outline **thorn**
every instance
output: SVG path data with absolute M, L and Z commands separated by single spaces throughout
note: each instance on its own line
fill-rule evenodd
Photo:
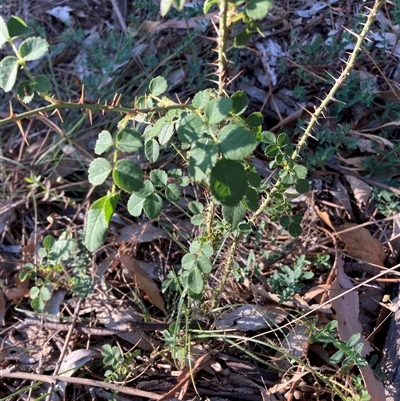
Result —
M 84 99 L 85 89 L 84 84 L 82 84 L 82 90 L 80 99 L 78 103 L 78 104 L 82 104 L 84 103 Z
M 92 110 L 89 109 L 88 111 L 89 115 L 90 124 L 93 125 L 92 114 Z
M 64 122 L 61 114 L 59 109 L 57 109 L 54 111 L 58 114 L 57 115 L 62 123 Z

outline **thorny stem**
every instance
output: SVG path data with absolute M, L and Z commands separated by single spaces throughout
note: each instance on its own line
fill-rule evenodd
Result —
M 218 32 L 218 58 L 217 62 L 218 66 L 218 93 L 220 97 L 224 93 L 226 77 L 226 53 L 228 38 L 229 31 L 228 14 L 228 0 L 220 0 L 219 4 L 220 12 L 220 18 Z
M 356 44 L 347 62 L 345 68 L 338 78 L 328 94 L 319 107 L 315 111 L 312 116 L 303 135 L 298 143 L 291 159 L 296 160 L 311 134 L 314 126 L 320 116 L 329 103 L 334 100 L 334 96 L 345 80 L 350 71 L 354 67 L 357 56 L 361 48 L 363 42 L 374 20 L 377 13 L 385 0 L 376 0 L 374 6 L 371 10 L 368 16 L 364 27 L 359 35 L 353 33 L 357 38 Z M 224 287 L 233 263 L 234 261 L 233 255 L 235 254 L 237 247 L 244 235 L 243 231 L 235 239 L 230 248 L 224 270 L 224 274 L 216 295 L 214 298 L 214 305 L 216 302 L 217 298 Z M 257 209 L 249 220 L 249 224 L 253 224 L 271 203 L 274 196 L 279 190 L 282 183 L 280 179 L 278 179 L 270 190 L 259 208 Z

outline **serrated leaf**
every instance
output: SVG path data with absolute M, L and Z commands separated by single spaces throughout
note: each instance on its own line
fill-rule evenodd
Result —
M 276 144 L 276 138 L 275 134 L 269 131 L 265 131 L 261 133 L 262 137 L 262 142 L 269 144 Z
M 254 134 L 251 131 L 244 127 L 232 124 L 229 124 L 221 129 L 219 133 L 218 138 L 220 142 L 218 146 L 221 152 L 225 158 L 235 160 L 242 159 L 248 156 L 253 152 L 257 145 L 257 141 Z
M 149 88 L 150 92 L 153 96 L 157 96 L 157 97 L 164 93 L 168 89 L 168 85 L 166 79 L 163 77 L 159 76 L 152 79 L 149 84 Z
M 127 208 L 129 213 L 133 216 L 138 217 L 142 212 L 145 199 L 146 198 L 141 197 L 134 193 L 130 195 L 130 197 L 127 204 Z
M 232 103 L 232 113 L 236 115 L 240 115 L 244 113 L 248 106 L 248 98 L 245 92 L 241 90 L 240 91 L 236 91 L 231 97 Z
M 30 34 L 32 31 L 22 19 L 16 16 L 13 16 L 8 19 L 7 24 L 8 31 L 10 38 L 14 38 Z M 0 31 L 1 29 L 1 20 L 0 22 Z M 0 36 L 1 38 L 1 33 Z M 1 43 L 1 39 L 0 42 Z M 1 48 L 1 44 L 0 45 Z
M 180 119 L 180 124 L 177 131 L 178 137 L 182 142 L 190 144 L 200 139 L 204 134 L 205 127 L 203 119 L 198 115 L 194 113 L 187 113 Z
M 293 166 L 293 171 L 294 171 L 297 178 L 300 179 L 305 179 L 307 175 L 308 172 L 306 167 L 301 165 L 296 164 L 294 165 Z
M 234 38 L 234 47 L 238 48 L 242 48 L 247 46 L 248 45 L 250 41 L 251 35 L 247 30 L 246 30 L 239 32 Z
M 19 52 L 22 58 L 27 61 L 31 61 L 36 60 L 42 57 L 47 51 L 49 47 L 48 43 L 45 39 L 38 37 L 32 37 L 23 41 L 19 47 Z
M 160 214 L 162 210 L 163 202 L 161 197 L 157 194 L 153 193 L 147 197 L 146 198 L 143 205 L 143 208 L 146 215 L 150 220 L 156 219 Z
M 140 190 L 143 186 L 143 172 L 138 165 L 130 160 L 122 159 L 117 162 L 114 168 L 113 173 L 113 178 L 116 185 L 120 188 L 130 193 Z
M 261 125 L 262 125 L 264 118 L 261 112 L 254 112 L 248 116 L 246 121 L 249 126 L 252 127 L 257 127 Z
M 247 186 L 247 175 L 242 165 L 235 161 L 223 159 L 218 161 L 214 168 L 212 169 L 210 177 L 210 185 L 212 193 L 223 205 L 231 206 L 235 206 L 239 204 L 246 192 Z
M 227 206 L 223 205 L 222 210 L 222 214 L 224 218 L 232 227 L 232 228 L 236 228 L 239 223 L 243 220 L 246 214 L 246 210 L 244 206 L 240 204 L 236 206 Z
M 143 147 L 143 142 L 141 133 L 137 131 L 127 128 L 125 128 L 117 133 L 116 142 L 116 146 L 121 150 L 127 152 L 133 153 L 137 151 Z
M 208 103 L 210 99 L 210 94 L 208 90 L 204 90 L 197 93 L 196 94 L 193 99 L 192 104 L 192 105 L 198 109 L 204 109 Z
M 159 145 L 156 139 L 149 139 L 145 144 L 145 155 L 148 160 L 152 163 L 155 163 L 158 159 L 160 151 Z
M 167 144 L 172 137 L 174 133 L 174 124 L 170 122 L 165 122 L 161 127 L 159 132 L 158 134 L 158 138 L 160 145 L 164 145 Z
M 32 83 L 29 81 L 23 81 L 18 84 L 17 89 L 17 94 L 20 99 L 25 103 L 28 103 L 33 99 L 34 95 L 34 89 Z
M 34 78 L 34 82 L 35 90 L 38 92 L 43 93 L 47 93 L 50 89 L 51 85 L 50 81 L 48 77 L 44 75 L 39 75 Z
M 10 38 L 10 36 L 8 28 L 6 23 L 4 19 L 0 15 L 0 47 L 4 45 Z
M 279 151 L 279 147 L 277 145 L 271 144 L 266 147 L 264 152 L 266 156 L 271 157 L 269 158 L 274 158 L 278 155 Z
M 287 134 L 279 134 L 276 142 L 279 147 L 286 147 L 289 143 L 290 142 L 289 138 Z
M 209 259 L 209 258 L 204 255 L 200 255 L 197 259 L 197 266 L 201 272 L 205 274 L 209 274 L 212 270 L 212 265 Z
M 110 148 L 113 144 L 113 140 L 110 132 L 106 130 L 104 130 L 99 133 L 98 138 L 96 141 L 95 148 L 94 150 L 95 154 L 100 155 L 102 154 Z
M 165 194 L 165 196 L 169 201 L 174 202 L 178 202 L 181 198 L 181 192 L 177 184 L 169 184 L 166 189 Z
M 195 143 L 192 147 L 189 157 L 189 172 L 195 181 L 200 181 L 206 178 L 210 171 L 217 161 L 218 153 L 218 148 L 208 139 L 203 138 L 203 139 Z
M 150 178 L 152 182 L 155 186 L 163 186 L 167 185 L 167 182 L 168 178 L 167 174 L 164 170 L 156 169 L 155 169 L 150 172 Z
M 194 254 L 190 253 L 188 253 L 183 256 L 181 260 L 181 265 L 183 269 L 188 270 L 192 269 L 195 266 L 196 262 L 196 257 Z
M 88 173 L 88 177 L 89 181 L 92 185 L 100 185 L 105 182 L 110 173 L 112 169 L 111 165 L 106 158 L 95 158 L 91 163 L 89 167 Z
M 19 66 L 18 59 L 13 56 L 6 56 L 0 63 L 0 86 L 5 92 L 9 92 L 13 87 L 15 83 Z
M 189 210 L 193 213 L 196 214 L 200 214 L 203 212 L 204 208 L 203 204 L 197 201 L 193 201 L 188 204 L 188 206 Z
M 309 183 L 307 180 L 303 179 L 298 179 L 295 184 L 296 191 L 303 194 L 307 193 L 309 189 Z
M 200 294 L 202 292 L 204 284 L 202 276 L 198 268 L 194 268 L 189 272 L 188 279 L 188 286 L 191 291 L 196 294 Z
M 118 194 L 109 194 L 94 202 L 91 206 L 87 215 L 85 234 L 85 245 L 89 251 L 93 252 L 102 245 L 112 216 L 115 210 L 119 198 Z
M 207 119 L 209 124 L 216 124 L 222 121 L 226 117 L 228 116 L 230 111 L 232 107 L 232 100 L 228 98 L 220 98 L 212 100 L 206 107 L 205 110 L 205 116 Z
M 269 10 L 273 7 L 273 3 L 272 0 L 250 0 L 246 7 L 245 11 L 249 18 L 256 19 L 261 19 L 265 18 L 268 13 Z

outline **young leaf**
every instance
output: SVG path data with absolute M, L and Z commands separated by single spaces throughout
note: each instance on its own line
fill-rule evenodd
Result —
M 259 112 L 254 112 L 248 116 L 246 121 L 249 126 L 252 127 L 257 127 L 261 125 L 262 125 L 264 119 L 262 114 Z
M 218 148 L 208 139 L 204 138 L 200 141 L 194 143 L 190 152 L 189 161 L 189 171 L 191 175 L 195 181 L 200 181 L 204 179 L 209 173 L 217 161 L 218 153 Z
M 31 61 L 36 60 L 42 57 L 47 51 L 49 46 L 48 42 L 44 39 L 37 37 L 32 37 L 23 41 L 19 47 L 19 52 L 21 56 L 27 61 Z
M 161 0 L 160 3 L 160 13 L 161 17 L 165 17 L 169 11 L 172 6 L 173 2 L 173 0 Z
M 251 131 L 244 127 L 232 124 L 229 124 L 221 129 L 218 138 L 220 142 L 218 146 L 221 152 L 225 158 L 235 160 L 242 159 L 248 156 L 253 152 L 257 145 L 257 141 L 254 135 Z
M 150 81 L 149 86 L 150 93 L 154 96 L 158 96 L 162 94 L 167 90 L 168 86 L 166 79 L 163 77 L 159 76 L 154 78 Z
M 239 223 L 243 220 L 246 214 L 246 210 L 243 205 L 239 204 L 239 205 L 233 207 L 224 205 L 222 208 L 222 214 L 224 218 L 232 227 L 232 228 L 236 228 Z
M 151 220 L 156 219 L 160 214 L 162 210 L 163 203 L 162 199 L 158 194 L 152 193 L 145 199 L 143 206 L 144 211 L 147 217 Z
M 194 97 L 192 102 L 193 106 L 197 108 L 198 109 L 204 109 L 208 103 L 210 99 L 210 95 L 209 91 L 205 90 L 198 92 Z
M 29 81 L 23 81 L 18 84 L 17 89 L 17 94 L 20 99 L 25 103 L 28 103 L 33 99 L 34 95 L 34 89 L 32 83 Z
M 6 56 L 0 63 L 0 86 L 5 92 L 9 92 L 11 90 L 15 83 L 17 75 L 19 65 L 17 57 L 12 56 Z
M 110 164 L 107 159 L 103 158 L 95 158 L 91 163 L 89 167 L 88 173 L 88 177 L 89 181 L 92 185 L 100 185 L 105 182 L 110 173 L 112 169 Z
M 145 144 L 145 150 L 144 148 L 146 158 L 152 163 L 155 163 L 158 159 L 160 151 L 159 145 L 156 139 L 149 139 Z
M 191 291 L 196 294 L 200 294 L 202 292 L 204 284 L 202 276 L 198 268 L 194 268 L 189 272 L 188 279 L 188 286 Z
M 252 19 L 261 19 L 265 18 L 268 13 L 269 10 L 273 7 L 273 3 L 272 0 L 250 0 L 245 9 L 247 16 Z
M 209 124 L 216 124 L 222 121 L 229 113 L 232 107 L 232 100 L 228 98 L 220 98 L 212 100 L 206 107 L 205 110 L 205 116 L 207 119 Z
M 242 48 L 247 46 L 248 45 L 250 41 L 251 35 L 247 30 L 246 30 L 239 32 L 234 38 L 234 47 L 238 48 Z
M 93 252 L 102 245 L 112 216 L 115 210 L 119 198 L 119 194 L 109 194 L 94 202 L 91 206 L 87 215 L 85 234 L 85 245 L 89 251 Z
M 164 170 L 156 169 L 155 169 L 150 172 L 150 178 L 152 182 L 155 186 L 163 186 L 167 185 L 168 176 Z
M 18 17 L 14 16 L 13 16 L 9 18 L 7 22 L 7 26 L 10 38 L 15 38 L 17 37 L 26 35 L 31 33 L 32 31 L 22 19 Z M 0 22 L 0 31 L 1 29 L 1 20 Z
M 104 130 L 99 133 L 98 138 L 96 142 L 94 151 L 97 155 L 101 155 L 102 154 L 110 148 L 113 144 L 113 140 L 111 135 L 109 131 L 105 130 Z
M 241 90 L 240 91 L 236 91 L 231 97 L 232 103 L 232 113 L 236 115 L 241 115 L 247 109 L 248 105 L 248 98 L 245 92 Z
M 2 47 L 10 38 L 10 36 L 8 28 L 6 23 L 4 19 L 0 15 L 0 47 Z M 0 74 L 1 76 L 1 72 L 0 70 Z
M 212 193 L 223 205 L 230 206 L 237 206 L 245 194 L 248 185 L 246 172 L 241 164 L 235 161 L 223 159 L 218 161 L 214 168 L 212 169 L 210 177 L 210 185 Z
M 130 193 L 140 190 L 143 186 L 143 172 L 138 165 L 130 160 L 122 159 L 117 162 L 114 168 L 113 173 L 113 178 L 116 185 L 122 189 Z
M 133 153 L 140 149 L 143 145 L 142 139 L 142 135 L 137 131 L 127 128 L 126 128 L 118 132 L 116 139 L 116 146 L 121 150 L 127 152 Z
M 34 78 L 34 82 L 35 90 L 38 92 L 43 93 L 47 93 L 49 90 L 51 86 L 51 85 L 50 81 L 48 77 L 44 75 L 40 75 Z

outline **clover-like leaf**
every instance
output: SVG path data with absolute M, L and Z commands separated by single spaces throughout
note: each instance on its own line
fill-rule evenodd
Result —
M 127 128 L 125 128 L 117 133 L 116 142 L 116 146 L 121 150 L 127 152 L 133 153 L 140 149 L 143 145 L 142 136 L 140 132 Z
M 248 17 L 252 18 L 253 19 L 261 19 L 265 18 L 268 13 L 268 12 L 273 6 L 273 1 L 271 0 L 250 0 L 246 7 L 245 11 Z
M 160 214 L 162 210 L 163 203 L 162 199 L 158 194 L 152 193 L 145 199 L 143 206 L 144 211 L 147 217 L 151 220 L 156 219 Z
M 137 164 L 130 160 L 122 159 L 117 162 L 114 168 L 113 173 L 113 178 L 116 185 L 120 188 L 130 193 L 135 191 L 139 191 L 143 186 L 143 172 Z
M 28 27 L 26 23 L 20 18 L 16 16 L 12 16 L 8 19 L 7 24 L 7 26 L 10 38 L 14 38 L 30 34 L 32 31 L 32 29 Z M 0 32 L 1 30 L 1 22 L 0 20 Z M 0 36 L 1 38 L 1 33 Z
M 0 15 L 0 47 L 2 46 L 10 39 L 10 35 L 9 30 L 6 23 L 4 19 Z
M 111 165 L 107 159 L 103 158 L 95 158 L 91 163 L 89 167 L 88 173 L 88 177 L 89 181 L 92 185 L 100 185 L 105 182 L 110 173 L 112 169 Z
M 8 56 L 1 60 L 0 65 L 0 86 L 5 92 L 9 92 L 13 87 L 15 83 L 17 75 L 19 65 L 17 57 L 12 56 Z
M 94 152 L 98 155 L 102 154 L 110 148 L 113 144 L 113 139 L 110 132 L 106 130 L 104 130 L 99 133 L 98 138 L 96 141 Z
M 163 77 L 159 76 L 154 78 L 150 81 L 149 86 L 150 93 L 154 96 L 158 96 L 162 94 L 168 89 L 168 85 L 166 79 Z
M 155 186 L 163 186 L 167 185 L 167 182 L 168 178 L 167 173 L 163 170 L 159 169 L 155 169 L 150 172 L 150 178 L 152 182 Z
M 191 291 L 196 294 L 200 294 L 202 291 L 204 286 L 204 282 L 201 274 L 199 269 L 198 268 L 194 268 L 189 272 L 188 279 L 188 286 Z
M 32 37 L 23 41 L 19 47 L 19 52 L 22 58 L 27 61 L 31 61 L 36 60 L 42 57 L 47 51 L 49 46 L 48 42 L 44 39 L 39 37 Z

